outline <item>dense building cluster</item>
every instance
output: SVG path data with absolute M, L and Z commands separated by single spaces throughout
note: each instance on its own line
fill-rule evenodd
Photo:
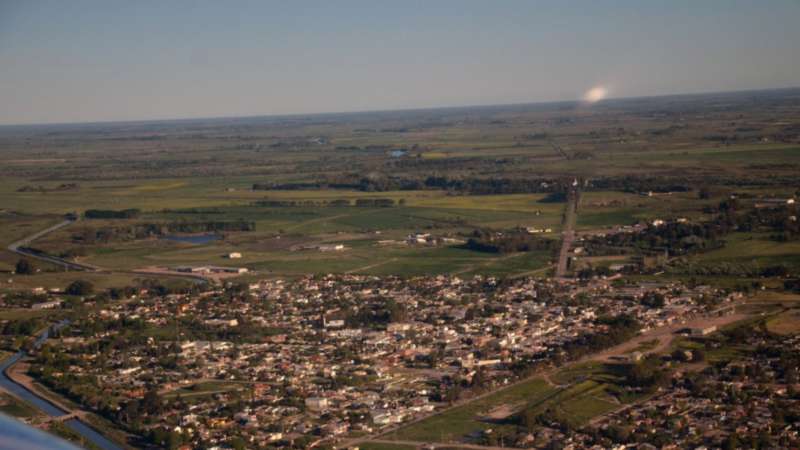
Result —
M 578 447 L 591 447 L 599 441 L 606 445 L 613 443 L 619 447 L 644 444 L 661 448 L 794 448 L 800 445 L 800 396 L 798 392 L 800 339 L 796 336 L 788 338 L 748 329 L 719 338 L 727 342 L 719 343 L 716 338 L 708 341 L 709 348 L 725 343 L 749 350 L 739 357 L 693 370 L 679 370 L 674 373 L 671 382 L 650 399 L 604 418 L 596 426 L 594 440 L 579 432 L 571 438 L 583 443 Z
M 304 446 L 316 441 L 331 441 L 358 433 L 367 433 L 423 415 L 483 389 L 499 386 L 561 361 L 568 361 L 603 346 L 611 345 L 637 331 L 679 322 L 702 313 L 726 299 L 726 293 L 711 288 L 652 283 L 624 284 L 620 280 L 598 279 L 581 283 L 525 278 L 501 281 L 491 278 L 424 277 L 411 279 L 341 275 L 303 278 L 295 281 L 267 280 L 248 285 L 231 285 L 189 294 L 153 294 L 144 291 L 124 300 L 110 302 L 74 324 L 38 352 L 34 373 L 41 381 L 130 430 L 160 442 L 166 439 L 206 446 L 228 443 L 233 439 L 279 445 Z

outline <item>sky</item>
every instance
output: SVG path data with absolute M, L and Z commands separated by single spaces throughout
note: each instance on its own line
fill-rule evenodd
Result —
M 800 0 L 557 0 L 442 0 L 232 1 L 176 0 L 0 0 L 0 124 L 46 123 L 316 113 L 573 100 L 600 93 L 612 98 L 800 86 Z

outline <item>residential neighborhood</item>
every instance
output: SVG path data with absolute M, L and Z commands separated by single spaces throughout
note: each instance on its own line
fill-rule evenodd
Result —
M 315 442 L 331 444 L 418 418 L 471 395 L 472 390 L 503 386 L 537 371 L 577 357 L 570 343 L 608 332 L 612 317 L 631 317 L 642 331 L 685 322 L 737 301 L 737 294 L 704 286 L 688 287 L 682 284 L 649 282 L 622 284 L 613 278 L 567 283 L 528 278 L 504 280 L 478 276 L 470 279 L 448 276 L 411 278 L 333 275 L 289 280 L 269 279 L 245 285 L 230 284 L 197 292 L 159 295 L 144 290 L 122 300 L 105 304 L 46 343 L 36 354 L 32 375 L 47 386 L 147 436 L 158 430 L 179 434 L 180 440 L 196 447 L 221 445 L 236 437 L 252 442 L 271 442 L 278 446 L 308 446 Z

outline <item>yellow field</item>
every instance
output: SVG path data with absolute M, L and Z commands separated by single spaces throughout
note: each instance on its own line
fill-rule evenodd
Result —
M 187 182 L 164 182 L 162 183 L 154 183 L 138 186 L 134 188 L 135 191 L 144 192 L 148 192 L 169 190 L 179 188 L 187 185 Z
M 422 158 L 425 159 L 441 159 L 446 158 L 450 155 L 444 152 L 431 151 L 423 153 L 422 154 Z
M 800 332 L 800 311 L 796 310 L 793 310 L 788 312 L 780 314 L 776 317 L 767 323 L 767 329 L 771 332 L 783 335 L 792 335 Z

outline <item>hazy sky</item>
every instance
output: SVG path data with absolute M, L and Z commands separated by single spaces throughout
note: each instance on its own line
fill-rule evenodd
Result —
M 723 0 L 541 1 L 431 0 L 299 1 L 57 0 L 0 0 L 0 124 L 301 113 L 528 102 L 580 98 L 588 89 L 601 84 L 613 97 L 800 86 L 800 0 Z

